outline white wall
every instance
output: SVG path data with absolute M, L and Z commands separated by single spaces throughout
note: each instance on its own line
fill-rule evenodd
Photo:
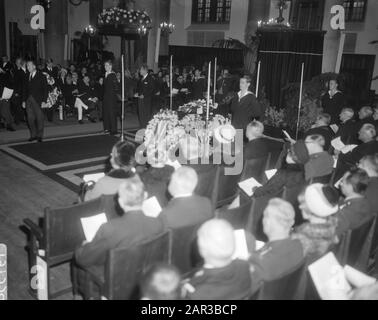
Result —
M 170 21 L 176 26 L 175 30 L 170 37 L 170 45 L 185 46 L 188 44 L 187 30 L 192 24 L 191 18 L 192 14 L 192 0 L 171 0 Z M 204 24 L 199 27 L 200 31 L 212 30 L 214 31 L 225 31 L 225 39 L 230 37 L 244 42 L 245 29 L 247 24 L 249 0 L 232 0 L 231 17 L 230 25 L 220 25 L 219 30 L 213 28 Z
M 378 45 L 371 45 L 368 43 L 374 40 L 378 40 L 378 0 L 369 0 L 366 14 L 365 21 L 361 23 L 347 23 L 345 33 L 357 33 L 357 38 L 355 54 L 368 54 L 376 56 L 374 76 L 378 76 Z M 339 0 L 327 0 L 325 10 L 323 28 L 328 33 L 325 35 L 323 64 L 323 72 L 334 71 L 335 67 L 336 58 L 339 46 L 340 32 L 331 30 L 330 25 L 330 8 Z M 378 80 L 372 82 L 371 89 L 378 93 Z

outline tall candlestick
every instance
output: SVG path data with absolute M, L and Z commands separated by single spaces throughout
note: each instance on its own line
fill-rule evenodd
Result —
M 215 104 L 216 95 L 217 85 L 217 57 L 215 58 L 214 71 L 214 92 L 213 103 Z
M 122 71 L 122 109 L 122 123 L 121 140 L 124 141 L 124 129 L 125 111 L 125 71 L 124 60 L 124 56 L 123 54 L 121 59 Z
M 211 78 L 211 62 L 209 63 L 208 74 L 208 80 L 207 97 L 207 108 L 206 119 L 206 123 L 207 127 L 208 127 L 210 112 L 210 96 Z
M 261 65 L 261 61 L 259 61 L 258 65 L 257 76 L 256 91 L 256 97 L 258 97 L 259 93 L 259 89 L 260 77 Z
M 299 98 L 298 113 L 297 125 L 296 134 L 296 140 L 298 140 L 299 131 L 300 117 L 301 108 L 303 95 L 303 89 L 304 75 L 304 71 L 305 65 L 306 64 L 302 63 L 301 77 L 300 90 Z
M 171 112 L 173 108 L 173 92 L 172 88 L 173 84 L 173 57 L 171 54 L 170 61 L 170 108 Z

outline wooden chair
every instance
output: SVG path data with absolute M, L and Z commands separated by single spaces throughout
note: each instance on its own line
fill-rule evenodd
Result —
M 301 281 L 303 281 L 303 277 L 305 270 L 305 261 L 299 265 L 297 269 L 290 273 L 284 276 L 279 279 L 271 281 L 265 281 L 261 287 L 258 300 L 301 300 L 305 297 L 298 293 L 299 288 L 300 290 Z
M 208 171 L 202 171 L 198 176 L 198 184 L 194 194 L 201 196 L 206 197 L 210 199 L 214 210 L 217 204 L 218 194 L 219 179 L 221 170 L 220 166 L 214 166 L 210 167 Z
M 241 229 L 245 229 L 249 231 L 251 230 L 250 226 L 252 223 L 251 219 L 252 219 L 251 211 L 253 203 L 253 200 L 250 199 L 249 201 L 243 204 L 238 208 L 232 209 L 224 209 L 219 211 L 217 217 L 217 218 L 227 220 L 236 230 Z
M 269 156 L 261 158 L 253 159 L 245 161 L 243 172 L 241 176 L 241 181 L 244 181 L 252 177 L 256 179 L 258 182 L 262 183 L 264 179 L 265 175 L 265 170 L 267 166 L 267 163 L 269 163 Z
M 197 238 L 197 231 L 201 225 L 192 225 L 194 226 L 189 226 L 172 230 L 172 245 L 171 250 L 170 263 L 178 268 L 182 274 L 186 274 L 198 265 L 199 265 L 202 259 L 198 253 L 196 240 Z
M 48 298 L 53 299 L 61 295 L 71 292 L 72 288 L 67 288 L 51 294 L 50 281 L 50 269 L 63 264 L 71 262 L 76 248 L 82 244 L 85 238 L 80 219 L 100 214 L 106 212 L 105 199 L 106 198 L 102 197 L 89 202 L 66 208 L 53 210 L 47 207 L 44 214 L 43 225 L 44 226 L 40 227 L 29 219 L 23 220 L 29 232 L 28 243 L 27 247 L 29 262 L 29 270 L 36 265 L 37 256 L 41 257 L 46 262 L 47 268 L 47 284 Z M 30 288 L 33 296 L 36 296 L 36 289 Z M 34 276 L 31 272 L 30 279 Z
M 140 281 L 145 272 L 153 265 L 157 263 L 169 263 L 169 252 L 171 245 L 171 233 L 168 231 L 154 238 L 126 248 L 117 248 L 109 251 L 105 265 L 105 269 L 104 278 L 98 276 L 90 273 L 88 280 L 90 282 L 86 287 L 88 290 L 93 291 L 93 286 L 98 286 L 100 295 L 97 299 L 104 297 L 109 300 L 134 300 L 139 299 L 139 287 Z M 91 296 L 90 292 L 86 292 L 84 296 Z
M 237 197 L 239 192 L 238 185 L 240 181 L 241 174 L 237 175 L 225 175 L 225 173 L 224 168 L 221 168 L 221 171 L 219 176 L 218 191 L 217 208 L 220 208 L 231 203 Z
M 368 265 L 375 229 L 376 221 L 375 217 L 358 228 L 354 230 L 350 230 L 342 235 L 338 246 L 334 250 L 340 264 L 345 265 L 347 264 L 363 272 L 367 272 Z

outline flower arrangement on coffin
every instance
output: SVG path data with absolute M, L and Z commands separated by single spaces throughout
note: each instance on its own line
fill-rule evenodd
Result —
M 128 10 L 116 7 L 112 8 L 104 9 L 103 12 L 98 15 L 98 23 L 101 25 L 118 25 L 116 24 L 125 25 L 134 25 L 143 26 L 146 28 L 151 28 L 151 19 L 146 11 L 136 10 Z
M 185 130 L 181 125 L 177 114 L 175 111 L 165 110 L 160 110 L 160 112 L 154 116 L 147 126 L 145 133 L 144 142 L 147 147 L 148 154 L 152 154 L 161 149 L 168 151 L 173 150 L 178 144 L 180 140 L 185 134 Z
M 178 111 L 183 113 L 190 114 L 196 114 L 201 115 L 206 113 L 207 107 L 207 101 L 204 99 L 200 100 L 198 100 L 190 102 L 179 107 Z M 216 109 L 216 108 L 213 104 L 212 100 L 210 98 L 210 111 Z

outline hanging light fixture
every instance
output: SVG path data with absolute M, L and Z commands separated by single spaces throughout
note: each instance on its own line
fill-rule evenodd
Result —
M 139 26 L 137 30 L 139 34 L 139 35 L 143 36 L 147 34 L 148 30 L 148 28 L 146 26 L 142 25 L 140 26 Z
M 162 22 L 160 25 L 160 27 L 162 34 L 168 35 L 172 33 L 173 33 L 174 29 L 175 29 L 175 25 L 171 23 L 166 22 Z

